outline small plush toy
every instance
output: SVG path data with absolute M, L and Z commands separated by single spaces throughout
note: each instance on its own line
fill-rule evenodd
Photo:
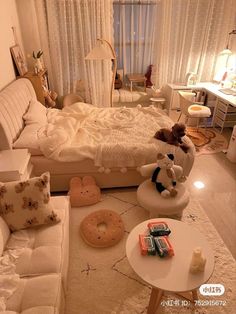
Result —
M 165 198 L 172 197 L 176 196 L 178 192 L 176 188 L 176 182 L 178 181 L 182 182 L 187 179 L 183 176 L 183 171 L 182 167 L 175 165 L 173 161 L 175 156 L 172 154 L 167 154 L 163 155 L 162 153 L 157 153 L 157 163 L 154 163 L 142 166 L 140 168 L 141 175 L 146 176 L 151 176 L 151 180 L 155 185 L 158 192 L 160 192 L 161 196 Z
M 186 127 L 184 124 L 180 123 L 177 123 L 173 125 L 172 129 L 162 128 L 158 131 L 156 133 L 153 137 L 164 142 L 166 142 L 169 144 L 181 147 L 182 150 L 186 153 L 188 152 L 189 146 L 182 141 L 182 137 L 185 136 L 186 132 Z
M 50 91 L 45 87 L 43 87 L 44 91 L 44 93 L 45 103 L 47 107 L 55 107 L 56 103 L 55 101 L 57 98 L 57 93 L 54 91 Z
M 85 176 L 81 179 L 80 177 L 75 177 L 71 179 L 70 184 L 70 189 L 68 193 L 70 197 L 70 202 L 72 207 L 77 207 L 91 205 L 96 203 L 100 201 L 101 196 L 101 192 L 99 187 L 96 184 L 96 182 L 94 178 L 90 176 Z

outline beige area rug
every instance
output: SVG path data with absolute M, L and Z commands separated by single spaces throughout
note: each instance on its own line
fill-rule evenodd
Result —
M 148 212 L 137 205 L 136 192 L 123 191 L 125 192 L 103 194 L 103 200 L 97 204 L 92 206 L 71 209 L 70 221 L 70 260 L 68 280 L 68 291 L 66 299 L 66 314 L 146 314 L 151 288 L 137 276 L 130 267 L 125 254 L 125 245 L 128 234 L 139 223 L 149 218 Z M 214 300 L 225 301 L 225 306 L 202 306 L 194 308 L 190 306 L 186 307 L 162 306 L 158 309 L 158 313 L 164 313 L 175 314 L 179 313 L 216 314 L 234 314 L 236 307 L 235 297 L 236 293 L 236 263 L 232 256 L 225 246 L 222 240 L 197 201 L 192 200 L 186 210 L 183 217 L 183 221 L 199 229 L 206 237 L 210 243 L 215 253 L 215 267 L 214 272 L 209 282 L 223 284 L 225 288 L 225 295 L 218 297 L 202 297 L 200 294 L 200 299 L 212 301 Z M 116 246 L 104 249 L 98 249 L 90 247 L 83 242 L 79 233 L 79 226 L 82 219 L 88 214 L 99 209 L 112 209 L 121 215 L 125 225 L 125 236 Z M 177 296 L 172 295 L 164 297 L 167 299 L 177 300 Z
M 206 154 L 211 154 L 220 152 L 228 147 L 228 143 L 224 136 L 212 129 L 206 128 L 208 129 L 200 128 L 198 130 L 194 127 L 187 127 L 187 134 L 194 144 L 196 149 L 197 155 Z

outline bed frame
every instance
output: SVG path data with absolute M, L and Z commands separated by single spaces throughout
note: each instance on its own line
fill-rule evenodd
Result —
M 81 162 L 60 162 L 49 159 L 43 156 L 31 156 L 31 161 L 34 167 L 33 172 L 36 176 L 41 175 L 44 171 L 49 171 L 51 175 L 51 191 L 68 191 L 70 179 L 76 176 L 92 175 L 96 180 L 98 185 L 102 188 L 136 186 L 146 179 L 140 175 L 136 168 L 128 168 L 127 173 L 121 173 L 119 168 L 112 168 L 109 174 L 98 172 L 99 167 L 94 166 L 94 160 L 86 159 Z M 0 150 L 11 149 L 14 142 L 17 139 L 24 127 L 23 115 L 28 110 L 29 104 L 32 99 L 36 99 L 36 95 L 30 80 L 22 78 L 13 82 L 0 92 Z M 186 176 L 190 172 L 193 162 L 193 157 L 194 153 L 190 151 L 189 155 L 190 165 L 185 172 Z

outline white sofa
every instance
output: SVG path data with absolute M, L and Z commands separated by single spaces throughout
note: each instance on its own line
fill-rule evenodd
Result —
M 54 208 L 60 211 L 61 222 L 54 225 L 47 225 L 23 230 L 10 233 L 9 229 L 4 220 L 0 216 L 0 256 L 8 253 L 10 249 L 18 249 L 19 255 L 15 262 L 16 267 L 15 272 L 21 276 L 15 292 L 8 298 L 6 304 L 8 310 L 0 313 L 8 313 L 37 314 L 41 313 L 48 314 L 52 314 L 64 313 L 65 295 L 66 290 L 67 274 L 69 258 L 69 215 L 70 205 L 68 197 L 64 196 L 51 197 Z
M 113 104 L 114 107 L 125 106 L 130 107 L 134 107 L 138 105 L 138 104 L 142 104 L 143 106 L 147 106 L 151 104 L 150 99 L 151 97 L 155 97 L 153 95 L 153 91 L 149 88 L 147 88 L 145 92 L 143 87 L 141 87 L 135 86 L 133 91 L 131 92 L 129 88 L 125 88 L 117 89 L 113 90 L 112 94 Z

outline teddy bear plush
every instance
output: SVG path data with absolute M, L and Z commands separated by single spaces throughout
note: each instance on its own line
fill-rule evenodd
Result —
M 165 198 L 172 197 L 176 196 L 178 192 L 176 186 L 177 181 L 182 182 L 186 180 L 186 177 L 183 176 L 183 168 L 177 165 L 174 165 L 174 154 L 167 154 L 157 153 L 157 162 L 152 164 L 144 165 L 140 167 L 140 171 L 142 176 L 151 176 L 151 180 L 155 185 L 157 190 L 161 195 L 161 196 Z
M 182 141 L 182 137 L 185 136 L 186 132 L 186 126 L 182 123 L 175 123 L 171 129 L 166 128 L 162 128 L 155 133 L 154 138 L 155 138 L 164 142 L 169 143 L 167 144 L 178 146 L 186 153 L 188 152 L 189 146 Z
M 43 88 L 43 92 L 45 100 L 45 103 L 47 107 L 51 107 L 51 108 L 56 106 L 56 100 L 58 95 L 57 94 L 55 91 L 52 91 L 48 90 L 44 85 Z
M 101 192 L 99 187 L 96 184 L 96 183 L 95 179 L 91 176 L 85 176 L 81 179 L 80 177 L 75 177 L 70 180 L 70 189 L 68 193 L 70 197 L 70 202 L 72 207 L 77 207 L 91 205 L 96 203 L 100 201 L 101 196 Z

